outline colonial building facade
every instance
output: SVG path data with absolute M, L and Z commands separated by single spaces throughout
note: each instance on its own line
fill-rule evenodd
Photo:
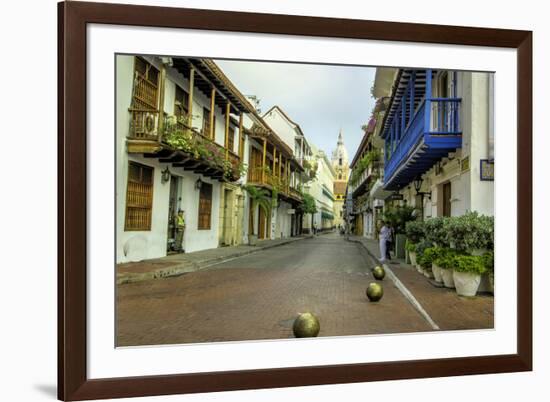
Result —
M 300 204 L 299 173 L 304 169 L 294 156 L 294 147 L 287 146 L 258 114 L 254 108 L 211 59 L 171 58 L 117 55 L 116 72 L 116 188 L 116 207 L 117 263 L 162 257 L 176 250 L 190 252 L 227 245 L 236 245 L 248 241 L 254 216 L 258 216 L 255 229 L 266 239 L 297 234 L 299 225 L 289 212 Z M 247 182 L 267 190 L 276 201 L 268 214 L 250 207 L 250 200 L 243 187 Z M 185 226 L 182 245 L 177 244 L 178 211 L 183 211 Z
M 384 118 L 381 136 L 384 140 L 384 189 L 403 195 L 403 201 L 419 208 L 424 217 L 461 215 L 468 211 L 475 211 L 487 215 L 494 215 L 494 187 L 492 181 L 492 173 L 494 164 L 493 103 L 493 75 L 489 73 L 450 71 L 399 69 L 396 74 L 390 102 Z
M 376 237 L 376 220 L 383 208 L 404 204 L 414 206 L 424 219 L 437 216 L 457 216 L 473 210 L 486 215 L 494 215 L 493 166 L 494 162 L 493 93 L 493 74 L 473 72 L 378 68 L 376 73 L 373 95 L 378 99 L 360 147 L 352 163 L 353 172 L 348 188 L 353 199 L 352 220 L 362 227 L 359 234 L 369 237 Z M 377 148 L 379 156 L 378 169 L 375 164 L 369 169 L 360 164 L 361 158 Z

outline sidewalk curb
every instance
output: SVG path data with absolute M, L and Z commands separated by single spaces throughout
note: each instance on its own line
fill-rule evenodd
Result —
M 382 263 L 383 267 L 394 284 L 408 301 L 410 302 L 415 309 L 419 312 L 432 328 L 434 330 L 440 330 L 439 326 L 435 322 L 414 296 L 409 290 L 399 279 L 391 269 L 388 264 Z M 360 240 L 352 239 L 347 239 L 352 242 L 359 243 L 376 262 L 378 259 Z
M 208 267 L 233 259 L 283 245 L 310 238 L 312 236 L 301 236 L 303 237 L 290 239 L 273 244 L 261 246 L 256 246 L 252 249 L 234 253 L 234 254 L 210 258 L 200 261 L 181 263 L 165 268 L 161 268 L 150 272 L 138 273 L 116 273 L 116 284 L 120 285 L 133 283 L 156 279 L 168 278 L 182 275 L 186 273 L 195 272 Z

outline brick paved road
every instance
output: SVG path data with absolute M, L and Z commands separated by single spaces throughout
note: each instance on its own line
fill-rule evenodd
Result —
M 291 325 L 298 312 L 311 311 L 319 317 L 321 324 L 320 336 L 348 335 L 405 332 L 430 330 L 429 326 L 389 280 L 384 281 L 385 297 L 377 304 L 368 302 L 364 290 L 373 279 L 369 269 L 374 263 L 360 244 L 348 242 L 335 233 L 296 242 L 231 260 L 204 270 L 173 278 L 155 280 L 118 286 L 117 299 L 117 344 L 121 346 L 285 338 L 292 337 Z

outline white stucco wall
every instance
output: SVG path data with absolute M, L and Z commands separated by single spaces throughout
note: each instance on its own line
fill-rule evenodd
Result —
M 277 108 L 275 108 L 267 113 L 263 118 L 270 127 L 274 130 L 281 140 L 293 150 L 295 149 L 295 140 L 297 133 L 294 125 L 287 120 L 280 112 Z
M 130 114 L 128 110 L 131 102 L 133 82 L 134 56 L 117 56 L 116 79 L 116 203 L 117 263 L 162 257 L 166 255 L 169 198 L 170 184 L 161 182 L 161 172 L 169 165 L 160 163 L 154 159 L 141 157 L 137 155 L 128 155 L 126 151 L 126 143 L 130 122 Z M 209 178 L 179 168 L 169 167 L 172 174 L 181 177 L 181 208 L 185 211 L 186 229 L 184 236 L 184 248 L 187 253 L 217 247 L 219 234 L 220 183 Z M 154 171 L 152 222 L 150 231 L 125 231 L 125 212 L 128 166 L 130 160 L 152 167 Z M 198 217 L 199 191 L 194 187 L 199 176 L 202 181 L 213 184 L 211 224 L 211 230 L 198 230 Z M 164 109 L 168 113 L 173 114 L 176 79 L 184 88 L 188 88 L 188 83 L 177 71 L 168 68 L 165 89 Z M 197 128 L 202 128 L 202 107 L 211 105 L 209 99 L 198 91 L 194 91 L 193 115 L 199 115 L 192 120 Z M 216 122 L 217 126 L 217 143 L 224 144 L 224 120 L 221 115 L 221 109 L 217 108 Z M 150 62 L 159 67 L 157 59 L 147 58 Z M 248 220 L 243 226 L 244 232 L 248 234 Z M 235 137 L 235 152 L 238 152 L 238 141 Z M 245 202 L 245 216 L 248 216 L 248 206 Z M 245 156 L 249 153 L 245 145 Z

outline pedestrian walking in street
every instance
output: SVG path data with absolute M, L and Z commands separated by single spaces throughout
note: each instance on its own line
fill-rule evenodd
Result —
M 184 252 L 183 243 L 184 234 L 185 226 L 185 220 L 184 211 L 180 209 L 176 218 L 176 231 L 175 250 L 179 252 Z
M 392 226 L 387 223 L 387 225 L 389 228 L 389 238 L 387 242 L 386 251 L 386 258 L 389 260 L 391 260 L 391 251 L 394 246 L 394 230 Z
M 380 262 L 384 262 L 388 259 L 391 259 L 391 256 L 389 256 L 388 244 L 391 239 L 391 229 L 387 222 L 383 220 L 382 225 L 379 234 L 380 260 Z

